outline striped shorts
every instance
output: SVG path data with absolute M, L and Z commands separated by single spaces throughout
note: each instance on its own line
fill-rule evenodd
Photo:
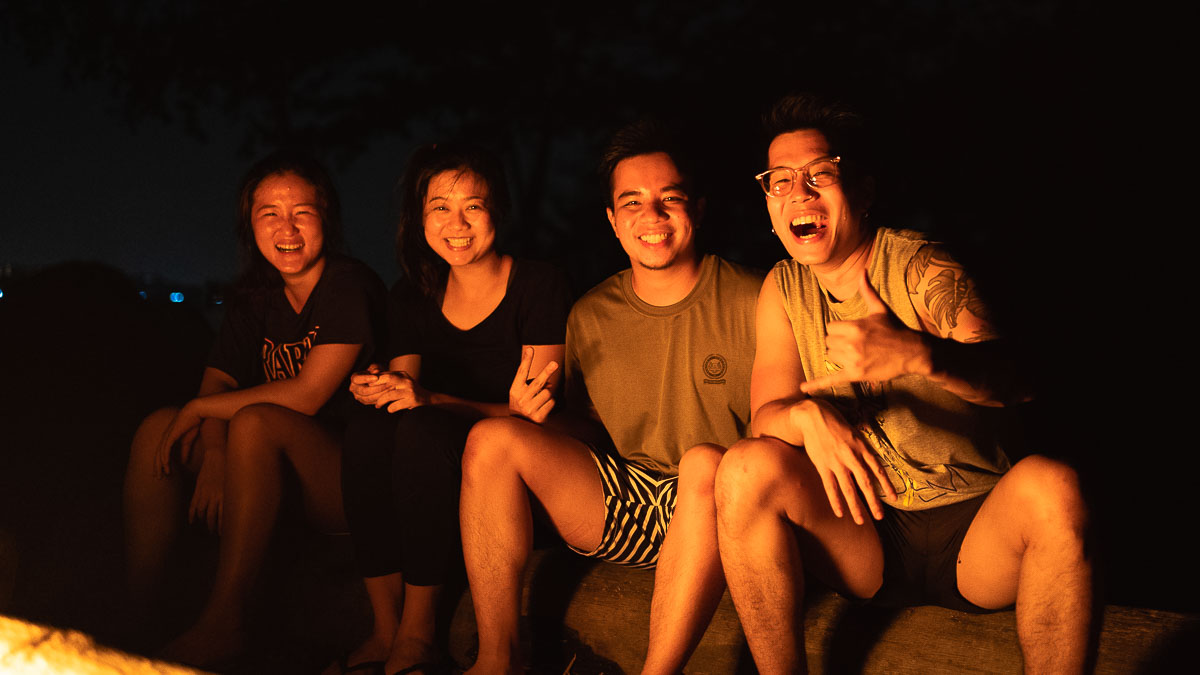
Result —
M 599 547 L 592 552 L 570 547 L 574 551 L 583 555 L 634 568 L 647 569 L 655 567 L 661 546 L 675 509 L 677 476 L 658 478 L 655 473 L 633 462 L 628 462 L 615 453 L 603 453 L 590 447 L 603 484 L 606 510 L 603 539 Z

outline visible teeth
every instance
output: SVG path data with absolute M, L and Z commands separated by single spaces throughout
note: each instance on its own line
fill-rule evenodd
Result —
M 808 224 L 817 224 L 825 219 L 823 216 L 815 214 L 805 214 L 807 215 L 802 215 L 795 218 L 791 221 L 791 226 L 795 227 L 796 226 Z
M 279 250 L 283 252 L 293 252 L 298 250 L 302 248 L 304 244 L 293 244 L 289 245 L 281 244 L 277 244 L 276 247 Z
M 656 233 L 654 234 L 647 234 L 640 237 L 641 240 L 647 243 L 656 244 L 663 242 L 670 236 L 666 233 Z
M 790 224 L 790 228 L 793 234 L 802 239 L 806 239 L 815 237 L 826 227 L 825 222 L 825 216 L 818 214 L 804 214 L 793 219 Z

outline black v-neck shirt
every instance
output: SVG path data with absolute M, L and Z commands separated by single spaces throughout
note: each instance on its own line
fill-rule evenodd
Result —
M 507 402 L 509 389 L 520 361 L 522 345 L 544 345 L 563 344 L 565 337 L 565 326 L 572 299 L 565 277 L 558 269 L 545 263 L 514 259 L 505 296 L 493 312 L 474 327 L 464 331 L 450 323 L 442 313 L 439 301 L 425 297 L 412 285 L 402 281 L 392 289 L 389 305 L 390 358 L 412 354 L 421 355 L 420 383 L 428 390 L 470 400 L 492 403 Z

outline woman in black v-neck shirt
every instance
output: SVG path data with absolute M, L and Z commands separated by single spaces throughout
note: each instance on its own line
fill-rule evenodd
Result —
M 162 650 L 165 658 L 202 666 L 224 661 L 240 651 L 244 637 L 243 606 L 261 562 L 278 511 L 287 472 L 296 475 L 307 512 L 318 527 L 328 530 L 345 529 L 340 490 L 340 436 L 350 399 L 344 394 L 350 373 L 369 364 L 380 340 L 385 287 L 363 263 L 331 253 L 341 247 L 338 197 L 325 171 L 309 157 L 279 152 L 254 165 L 243 180 L 239 204 L 238 235 L 248 264 L 212 351 L 197 396 L 181 408 L 165 408 L 148 416 L 135 434 L 125 484 L 126 530 L 130 587 L 136 599 L 148 604 L 162 581 L 167 554 L 181 523 L 180 512 L 190 484 L 183 475 L 196 474 L 187 517 L 221 533 L 220 556 L 213 590 L 197 624 Z
M 501 255 L 494 247 L 497 226 L 503 223 L 508 213 L 507 184 L 496 159 L 472 147 L 439 145 L 420 149 L 412 156 L 400 184 L 401 211 L 398 230 L 398 253 L 406 278 L 392 290 L 389 312 L 392 358 L 385 373 L 376 368 L 353 375 L 351 390 L 360 402 L 373 407 L 354 419 L 347 434 L 343 493 L 357 555 L 376 617 L 372 635 L 342 661 L 343 668 L 387 660 L 385 673 L 439 661 L 441 646 L 434 643 L 437 594 L 459 561 L 458 502 L 461 457 L 470 427 L 482 417 L 521 414 L 540 423 L 553 405 L 552 390 L 558 381 L 570 295 L 563 275 L 551 266 Z M 522 383 L 510 401 L 515 375 Z

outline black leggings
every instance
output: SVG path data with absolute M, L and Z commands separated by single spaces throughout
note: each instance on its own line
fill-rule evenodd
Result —
M 442 585 L 456 565 L 461 553 L 458 507 L 461 478 L 461 460 L 468 433 L 477 419 L 428 405 L 392 414 L 364 405 L 350 421 L 344 445 L 342 478 L 345 510 L 361 575 L 372 578 L 402 571 L 405 583 L 420 586 Z

